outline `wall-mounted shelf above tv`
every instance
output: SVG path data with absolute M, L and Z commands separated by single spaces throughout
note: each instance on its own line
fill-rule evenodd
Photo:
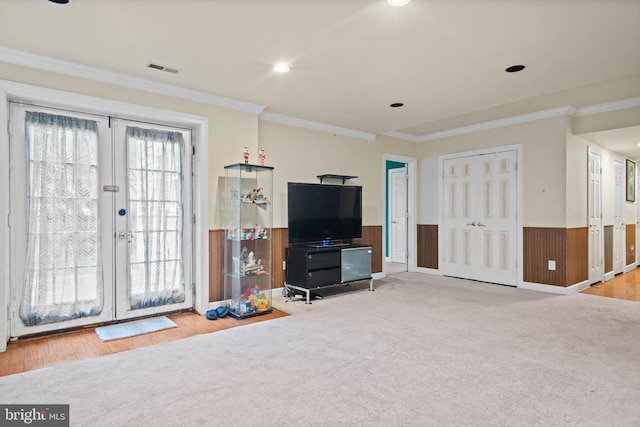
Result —
M 325 174 L 321 175 L 318 175 L 317 178 L 319 178 L 321 184 L 323 181 L 323 179 L 331 179 L 342 180 L 343 185 L 348 179 L 352 179 L 359 178 L 356 176 L 341 175 L 333 174 Z

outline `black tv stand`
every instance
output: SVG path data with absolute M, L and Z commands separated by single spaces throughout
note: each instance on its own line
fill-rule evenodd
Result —
M 285 288 L 294 294 L 300 293 L 306 295 L 306 304 L 311 304 L 312 291 L 329 287 L 343 285 L 358 281 L 369 280 L 369 290 L 373 291 L 373 280 L 371 274 L 371 246 L 367 245 L 346 244 L 339 246 L 322 246 L 308 245 L 291 247 L 286 249 L 286 258 Z

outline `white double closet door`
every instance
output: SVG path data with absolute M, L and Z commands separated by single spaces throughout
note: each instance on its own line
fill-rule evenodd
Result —
M 19 336 L 179 310 L 192 306 L 191 269 L 191 138 L 188 130 L 32 106 L 11 105 L 10 124 L 11 170 L 11 336 Z
M 445 275 L 501 284 L 517 285 L 517 150 L 500 152 L 447 159 L 443 160 L 443 226 L 441 268 Z

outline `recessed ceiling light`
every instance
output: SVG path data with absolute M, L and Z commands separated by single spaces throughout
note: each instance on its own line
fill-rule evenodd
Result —
M 394 108 L 398 108 L 403 106 L 405 104 L 397 102 L 399 103 L 394 103 L 390 104 L 390 107 Z
M 283 63 L 277 63 L 273 68 L 273 70 L 279 73 L 286 73 L 290 71 L 290 67 L 287 64 Z
M 526 68 L 525 67 L 524 65 L 513 65 L 506 68 L 505 71 L 509 73 L 513 73 L 521 71 Z
M 412 0 L 387 0 L 388 4 L 392 5 L 393 6 L 403 6 L 409 3 Z

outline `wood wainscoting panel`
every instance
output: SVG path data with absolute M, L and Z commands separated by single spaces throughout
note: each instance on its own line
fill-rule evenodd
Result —
M 613 225 L 604 226 L 604 265 L 605 269 L 604 272 L 608 273 L 613 271 L 613 229 L 614 229 Z
M 209 290 L 209 302 L 223 301 L 224 297 L 224 258 L 225 230 L 209 230 L 209 275 L 210 279 Z M 280 288 L 284 286 L 285 276 L 285 272 L 283 268 L 283 263 L 285 260 L 285 250 L 288 246 L 288 228 L 274 228 L 272 231 L 272 257 L 271 272 L 272 288 Z M 361 244 L 367 244 L 372 246 L 372 273 L 382 272 L 382 226 L 363 226 L 362 231 L 362 238 L 354 240 L 354 243 Z
M 363 244 L 372 246 L 372 250 L 371 273 L 376 273 L 383 272 L 382 259 L 383 250 L 382 245 L 382 226 L 375 226 L 371 225 L 362 227 L 362 238 L 353 240 L 353 244 Z
M 523 227 L 523 281 L 528 282 L 560 286 L 566 286 L 566 229 L 560 228 Z M 548 270 L 548 260 L 552 260 L 556 262 L 556 271 Z
M 567 287 L 588 280 L 588 231 L 586 227 L 567 229 L 562 228 L 524 227 L 523 232 L 523 257 L 524 261 L 523 280 L 528 282 Z M 549 261 L 555 261 L 556 270 L 549 270 Z
M 636 224 L 635 223 L 631 224 L 625 224 L 625 233 L 626 241 L 625 239 L 626 251 L 626 260 L 625 265 L 629 265 L 636 262 Z
M 438 224 L 417 224 L 417 266 L 423 268 L 438 269 Z
M 588 280 L 589 265 L 588 264 L 588 227 L 582 227 L 580 228 L 572 228 L 566 230 L 566 240 L 567 244 L 566 253 L 567 266 L 566 267 L 566 286 L 568 286 Z
M 285 271 L 283 268 L 283 263 L 285 260 L 285 251 L 288 246 L 288 228 L 274 228 L 272 231 L 272 288 L 280 288 L 284 286 L 285 278 Z
M 224 299 L 224 282 L 223 273 L 224 265 L 224 254 L 225 230 L 209 230 L 209 237 L 209 302 L 219 301 Z

